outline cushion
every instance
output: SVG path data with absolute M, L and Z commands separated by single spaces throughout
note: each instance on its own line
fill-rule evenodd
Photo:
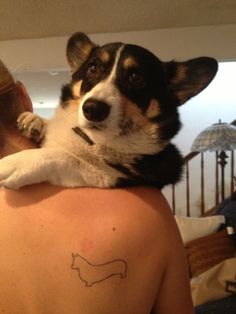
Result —
M 190 272 L 191 277 L 194 277 L 206 271 L 217 264 L 231 257 L 235 256 L 236 249 L 234 237 L 227 234 L 227 229 L 223 229 L 222 231 L 203 237 L 194 240 L 189 242 L 185 246 L 186 252 L 188 260 Z
M 227 287 L 230 283 L 236 283 L 236 257 L 226 260 L 214 266 L 214 267 L 203 273 L 197 277 L 191 279 L 191 288 L 193 301 L 195 306 L 226 297 L 231 295 L 235 292 Z
M 175 215 L 175 219 L 179 228 L 182 238 L 183 242 L 185 243 L 195 239 L 198 238 L 208 235 L 215 232 L 219 229 L 220 225 L 225 223 L 225 218 L 223 215 L 219 215 L 206 217 L 194 218 Z

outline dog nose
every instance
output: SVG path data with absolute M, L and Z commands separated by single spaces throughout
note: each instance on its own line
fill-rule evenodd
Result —
M 93 100 L 89 99 L 91 100 L 88 100 L 84 103 L 82 108 L 84 115 L 85 116 L 87 120 L 94 122 L 100 122 L 106 119 L 108 116 L 110 112 L 110 106 L 107 104 L 101 101 Z

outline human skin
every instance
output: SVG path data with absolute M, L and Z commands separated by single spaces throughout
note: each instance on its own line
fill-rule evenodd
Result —
M 162 194 L 156 189 L 144 187 L 112 190 L 87 188 L 65 189 L 43 184 L 23 188 L 17 191 L 0 189 L 0 241 L 1 253 L 0 266 L 1 274 L 0 297 L 0 309 L 10 314 L 43 313 L 59 313 L 104 314 L 108 313 L 131 314 L 149 314 L 154 303 L 158 314 L 193 313 L 184 250 L 173 216 Z M 88 288 L 80 277 L 77 269 L 71 268 L 73 260 L 72 254 L 78 254 L 94 265 L 103 264 L 120 258 L 127 266 L 127 273 L 125 277 L 114 275 L 100 282 L 94 283 Z M 84 270 L 83 279 L 89 278 L 90 268 Z M 91 268 L 91 272 L 96 272 L 96 266 Z
M 66 189 L 43 183 L 24 187 L 17 191 L 0 188 L 0 248 L 1 252 L 0 265 L 1 282 L 0 289 L 0 312 L 11 314 L 72 314 L 76 313 L 87 314 L 149 314 L 154 305 L 157 314 L 194 314 L 190 293 L 187 265 L 183 245 L 169 206 L 160 191 L 154 188 L 142 187 L 135 187 L 123 189 L 102 189 L 88 188 Z M 1 128 L 0 157 L 16 151 L 33 147 L 33 143 L 21 137 L 14 125 L 2 123 Z

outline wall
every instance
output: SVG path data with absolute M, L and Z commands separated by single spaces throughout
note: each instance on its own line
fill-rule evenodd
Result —
M 98 43 L 104 43 L 112 41 L 121 41 L 139 44 L 151 50 L 164 60 L 177 59 L 183 59 L 201 55 L 207 55 L 212 56 L 220 60 L 236 60 L 236 24 L 232 25 L 183 28 L 154 30 L 150 31 L 134 32 L 98 34 L 90 36 Z M 65 56 L 66 37 L 59 37 L 57 38 L 49 38 L 26 40 L 4 41 L 0 42 L 0 57 L 8 66 L 14 70 L 22 70 L 63 69 L 67 68 Z

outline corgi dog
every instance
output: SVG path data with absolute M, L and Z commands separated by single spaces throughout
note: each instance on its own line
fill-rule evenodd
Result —
M 67 58 L 71 71 L 71 81 L 62 88 L 60 103 L 53 118 L 47 122 L 32 113 L 23 113 L 18 120 L 19 126 L 27 137 L 32 137 L 41 142 L 39 148 L 22 151 L 3 158 L 0 162 L 0 185 L 9 188 L 17 189 L 25 185 L 42 182 L 48 182 L 54 185 L 68 187 L 77 187 L 84 186 L 107 188 L 135 185 L 151 185 L 161 189 L 166 185 L 176 183 L 181 177 L 183 162 L 180 152 L 171 142 L 181 126 L 178 111 L 178 107 L 200 92 L 209 84 L 216 74 L 218 66 L 215 59 L 207 57 L 201 57 L 182 62 L 163 62 L 151 52 L 137 45 L 119 43 L 111 43 L 101 46 L 96 45 L 84 33 L 75 33 L 67 42 Z

